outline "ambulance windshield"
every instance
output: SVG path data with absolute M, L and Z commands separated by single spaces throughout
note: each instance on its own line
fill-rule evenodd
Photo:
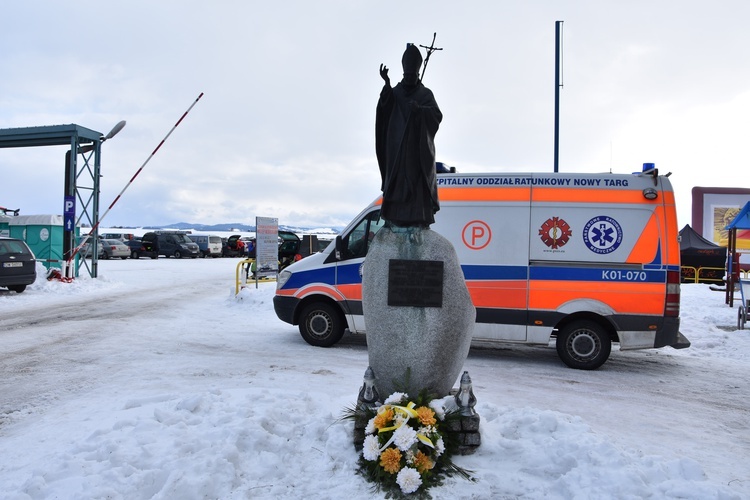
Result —
M 346 249 L 345 259 L 362 258 L 366 256 L 369 243 L 380 229 L 384 226 L 385 222 L 380 216 L 380 211 L 377 210 L 370 213 L 345 237 L 344 246 Z

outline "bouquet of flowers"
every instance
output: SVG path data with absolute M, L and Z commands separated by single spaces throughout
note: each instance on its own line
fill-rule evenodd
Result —
M 442 483 L 443 477 L 457 473 L 471 480 L 468 472 L 452 463 L 450 459 L 453 444 L 442 428 L 447 420 L 458 418 L 459 414 L 445 411 L 442 400 L 436 400 L 421 396 L 414 401 L 409 400 L 407 394 L 398 392 L 388 397 L 383 404 L 372 410 L 354 409 L 353 417 L 368 418 L 362 450 L 359 472 L 376 485 L 396 494 L 410 494 Z

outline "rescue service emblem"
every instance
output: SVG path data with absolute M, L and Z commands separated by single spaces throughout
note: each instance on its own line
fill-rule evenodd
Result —
M 546 245 L 552 249 L 557 249 L 565 245 L 569 240 L 572 235 L 572 231 L 568 223 L 564 220 L 557 217 L 553 217 L 548 219 L 544 222 L 539 230 L 539 235 L 541 239 Z
M 583 230 L 583 237 L 585 245 L 593 252 L 599 254 L 608 254 L 616 250 L 622 242 L 623 234 L 621 225 L 614 219 L 608 216 L 598 216 L 589 220 L 586 224 Z

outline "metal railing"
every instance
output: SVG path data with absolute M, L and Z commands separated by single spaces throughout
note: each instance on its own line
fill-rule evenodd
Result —
M 681 281 L 684 283 L 714 282 L 719 283 L 724 283 L 724 277 L 726 273 L 726 269 L 723 267 L 701 267 L 697 268 L 692 266 L 681 266 Z M 720 271 L 720 277 L 713 277 Z
M 244 259 L 239 262 L 236 267 L 235 280 L 235 295 L 239 294 L 240 290 L 253 282 L 255 283 L 256 289 L 259 282 L 269 282 L 276 281 L 276 276 L 268 277 L 258 277 L 258 278 L 251 276 L 252 272 L 252 264 L 255 263 L 255 259 Z
M 696 268 L 692 266 L 681 266 L 681 283 L 690 283 L 709 282 L 724 283 L 726 275 L 726 268 L 722 267 L 702 267 Z M 740 276 L 745 280 L 750 279 L 750 270 L 740 270 Z M 717 271 L 721 273 L 721 278 L 713 277 L 708 273 L 715 273 Z

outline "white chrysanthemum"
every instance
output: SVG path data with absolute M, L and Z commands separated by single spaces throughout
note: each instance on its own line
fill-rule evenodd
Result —
M 364 458 L 369 461 L 373 461 L 377 460 L 380 454 L 380 446 L 376 435 L 368 435 L 365 439 L 363 445 L 363 449 L 362 453 Z
M 396 481 L 403 493 L 408 494 L 415 492 L 422 484 L 422 480 L 420 474 L 416 469 L 408 467 L 403 467 L 397 475 Z
M 375 420 L 374 416 L 373 418 L 372 417 L 368 422 L 364 430 L 365 434 L 371 434 L 375 433 L 376 429 L 374 424 Z
M 439 456 L 443 454 L 445 450 L 445 447 L 444 442 L 442 437 L 441 437 L 434 443 L 435 445 L 435 450 L 437 454 L 437 456 Z
M 417 442 L 417 434 L 415 430 L 407 425 L 403 425 L 395 430 L 393 434 L 393 442 L 397 448 L 404 452 L 408 450 Z
M 384 401 L 384 405 L 393 404 L 398 404 L 402 402 L 406 397 L 406 393 L 396 392 L 392 394 Z
M 445 416 L 444 402 L 441 400 L 434 399 L 430 401 L 428 406 L 435 412 L 436 416 L 439 420 L 444 420 Z

